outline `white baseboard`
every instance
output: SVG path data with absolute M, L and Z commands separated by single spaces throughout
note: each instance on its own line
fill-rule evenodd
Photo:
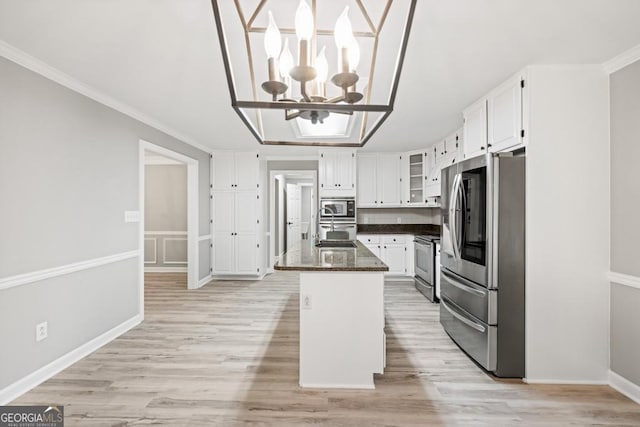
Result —
M 346 389 L 367 390 L 371 390 L 375 389 L 375 384 L 331 384 L 307 384 L 299 383 L 301 388 L 326 389 Z
M 259 281 L 263 279 L 265 275 L 220 275 L 212 274 L 212 280 L 233 281 Z
M 187 273 L 187 267 L 145 267 L 144 270 L 145 273 Z
M 210 275 L 207 276 L 199 280 L 198 285 L 199 288 L 205 285 L 210 281 L 212 280 L 212 276 Z
M 563 385 L 609 385 L 609 380 L 576 380 L 554 379 L 537 379 L 523 378 L 523 382 L 530 384 L 540 384 Z
M 6 387 L 0 391 L 0 405 L 6 405 L 35 387 L 82 359 L 131 329 L 141 323 L 142 319 L 142 315 L 138 315 L 128 320 L 55 360 L 23 378 Z
M 609 371 L 609 382 L 610 386 L 640 405 L 640 386 L 630 381 L 618 374 L 612 371 Z

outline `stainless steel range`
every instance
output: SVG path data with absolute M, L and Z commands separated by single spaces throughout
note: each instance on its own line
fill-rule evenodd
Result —
M 436 262 L 436 246 L 439 239 L 428 236 L 423 236 L 419 235 L 414 238 L 414 252 L 415 287 L 432 302 L 438 302 L 439 294 L 437 275 L 438 265 Z

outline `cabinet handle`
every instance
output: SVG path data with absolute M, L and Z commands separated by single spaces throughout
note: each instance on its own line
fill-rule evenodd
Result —
M 396 239 L 394 237 L 393 241 L 396 242 Z
M 382 246 L 378 246 L 378 249 L 382 248 L 380 247 Z
M 388 247 L 384 246 L 385 249 Z

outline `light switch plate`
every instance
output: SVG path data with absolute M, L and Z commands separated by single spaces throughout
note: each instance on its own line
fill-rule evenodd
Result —
M 125 211 L 124 216 L 124 221 L 127 223 L 135 223 L 140 222 L 140 212 L 138 211 Z

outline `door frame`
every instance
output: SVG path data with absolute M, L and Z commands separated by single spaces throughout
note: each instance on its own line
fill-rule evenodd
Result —
M 316 170 L 306 169 L 308 170 L 271 170 L 269 174 L 269 238 L 269 250 L 268 259 L 270 262 L 267 271 L 272 272 L 274 271 L 273 267 L 276 262 L 278 257 L 275 253 L 275 241 L 278 237 L 275 232 L 276 228 L 275 207 L 275 180 L 277 175 L 298 174 L 308 174 L 313 182 L 314 194 L 316 203 L 316 207 L 319 202 L 318 183 L 318 171 Z M 318 214 L 314 211 L 313 215 L 314 217 Z
M 187 265 L 187 289 L 197 289 L 199 285 L 199 254 L 198 235 L 199 231 L 198 170 L 199 164 L 198 160 L 166 148 L 141 139 L 139 143 L 139 209 L 140 213 L 139 230 L 139 249 L 140 253 L 139 261 L 140 303 L 142 315 L 144 311 L 144 246 L 145 170 L 145 151 L 150 151 L 186 164 L 187 168 Z

